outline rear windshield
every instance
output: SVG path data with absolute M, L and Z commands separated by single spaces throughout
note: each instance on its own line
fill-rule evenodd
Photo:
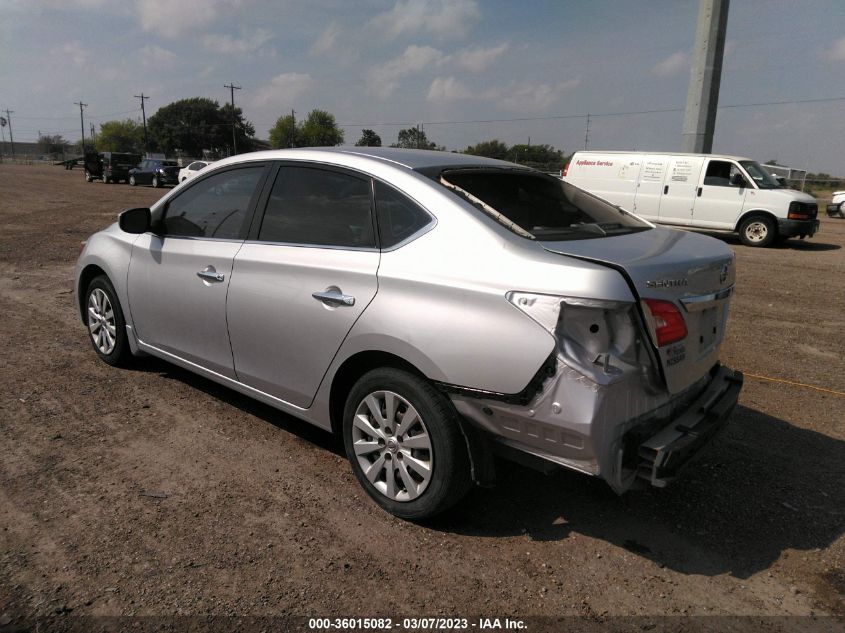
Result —
M 447 170 L 442 172 L 440 182 L 484 212 L 521 235 L 542 241 L 585 239 L 626 234 L 650 229 L 649 225 L 640 219 L 572 185 L 553 177 L 538 173 L 488 169 Z

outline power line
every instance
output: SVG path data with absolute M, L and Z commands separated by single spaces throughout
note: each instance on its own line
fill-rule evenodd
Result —
M 683 112 L 685 108 L 664 108 L 660 109 L 598 113 L 565 114 L 536 117 L 523 117 L 488 119 L 458 120 L 452 121 L 425 121 L 425 125 L 457 125 L 461 124 L 522 122 L 584 118 L 606 117 Z M 719 109 L 801 104 L 845 101 L 845 97 L 832 97 L 828 98 L 791 100 L 751 103 L 720 105 Z M 396 126 L 414 126 L 414 122 L 408 121 L 404 122 L 374 122 L 339 124 L 339 127 L 356 127 L 379 126 L 385 127 Z

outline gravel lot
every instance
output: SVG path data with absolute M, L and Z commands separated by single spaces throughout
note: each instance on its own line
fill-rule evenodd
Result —
M 144 615 L 461 616 L 585 616 L 594 623 L 620 615 L 845 616 L 845 227 L 845 220 L 823 218 L 816 238 L 771 249 L 749 249 L 729 240 L 737 256 L 738 284 L 722 361 L 746 373 L 818 386 L 838 394 L 748 376 L 733 421 L 686 477 L 671 488 L 616 496 L 603 483 L 575 473 L 542 474 L 505 464 L 497 488 L 474 491 L 458 509 L 427 525 L 408 524 L 384 514 L 361 492 L 338 445 L 324 432 L 175 367 L 149 358 L 130 371 L 113 369 L 96 359 L 74 305 L 71 277 L 82 239 L 111 222 L 122 208 L 152 204 L 164 191 L 84 182 L 80 168 L 69 172 L 57 167 L 0 165 L 0 492 L 0 631 L 24 630 L 33 617 L 51 616 L 56 628 L 78 616 Z M 785 629 L 788 621 L 774 619 L 768 625 Z

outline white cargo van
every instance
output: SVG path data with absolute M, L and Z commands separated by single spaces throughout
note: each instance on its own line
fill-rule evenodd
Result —
M 584 151 L 575 153 L 563 173 L 563 180 L 571 183 L 650 221 L 682 228 L 736 232 L 744 244 L 751 246 L 767 246 L 776 241 L 798 236 L 812 236 L 818 229 L 816 200 L 810 195 L 783 187 L 754 160 L 724 155 Z

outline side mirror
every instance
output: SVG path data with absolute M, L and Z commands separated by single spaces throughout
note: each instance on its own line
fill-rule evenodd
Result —
M 151 212 L 149 208 L 133 208 L 123 211 L 119 216 L 118 221 L 120 229 L 127 233 L 136 234 L 142 234 L 150 230 L 151 226 Z
M 730 184 L 733 186 L 741 186 L 739 187 L 745 186 L 745 180 L 743 176 L 739 172 L 734 172 L 730 178 Z

